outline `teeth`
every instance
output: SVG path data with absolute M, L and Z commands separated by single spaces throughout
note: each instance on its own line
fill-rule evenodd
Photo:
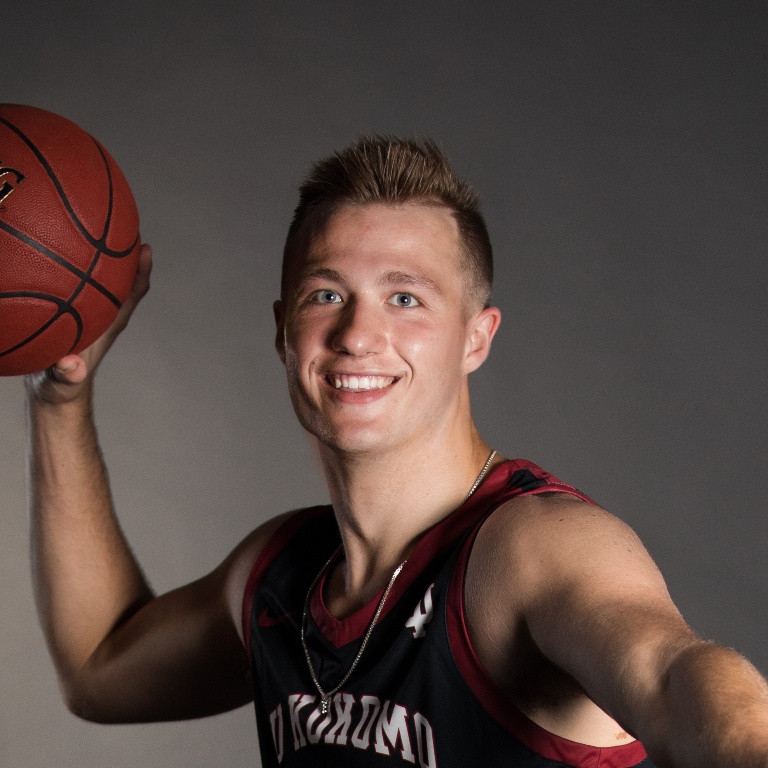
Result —
M 342 388 L 353 390 L 364 391 L 378 389 L 382 389 L 388 386 L 394 381 L 394 377 L 380 376 L 359 376 L 333 375 L 333 385 L 337 390 Z

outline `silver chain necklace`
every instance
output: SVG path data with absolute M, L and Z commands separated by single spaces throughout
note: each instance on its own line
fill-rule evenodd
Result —
M 357 653 L 349 669 L 337 685 L 327 692 L 323 689 L 314 670 L 306 640 L 305 629 L 308 622 L 309 606 L 311 596 L 318 582 L 336 556 L 335 551 L 312 581 L 306 596 L 303 609 L 300 636 L 302 646 L 313 683 L 321 697 L 321 714 L 327 714 L 332 696 L 341 689 L 351 676 L 361 658 L 382 611 L 387 598 L 396 580 L 406 563 L 407 559 L 396 567 L 380 599 L 373 617 L 367 629 Z M 492 450 L 487 460 L 469 491 L 463 500 L 462 505 L 470 498 L 482 481 L 496 455 L 496 451 Z

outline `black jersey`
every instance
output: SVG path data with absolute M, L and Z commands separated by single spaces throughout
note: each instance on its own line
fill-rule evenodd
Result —
M 244 631 L 253 673 L 255 704 L 263 768 L 305 766 L 364 767 L 417 765 L 423 768 L 465 768 L 469 766 L 615 768 L 653 768 L 639 742 L 608 748 L 585 746 L 554 735 L 532 722 L 512 705 L 484 671 L 473 651 L 463 616 L 463 579 L 471 547 L 482 521 L 501 503 L 518 495 L 565 491 L 588 501 L 587 497 L 530 462 L 515 459 L 498 465 L 465 503 L 422 537 L 395 582 L 363 655 L 349 680 L 333 697 L 327 713 L 322 712 L 320 697 L 309 673 L 300 638 L 303 609 L 309 586 L 334 552 L 341 557 L 340 537 L 331 506 L 316 507 L 297 512 L 277 530 L 255 563 L 247 585 L 243 607 Z M 324 690 L 332 690 L 349 670 L 381 597 L 341 621 L 334 618 L 323 604 L 323 576 L 312 593 L 305 630 L 313 666 Z

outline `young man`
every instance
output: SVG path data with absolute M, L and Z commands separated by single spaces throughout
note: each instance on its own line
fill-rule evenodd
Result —
M 91 416 L 92 373 L 149 286 L 150 252 L 145 248 L 133 295 L 106 336 L 80 356 L 67 357 L 51 371 L 28 380 L 34 555 L 39 612 L 68 704 L 80 716 L 105 723 L 198 717 L 255 701 L 263 765 L 563 766 L 768 766 L 768 688 L 753 666 L 733 652 L 698 639 L 677 612 L 654 565 L 632 531 L 573 488 L 524 460 L 505 461 L 483 441 L 472 422 L 467 377 L 486 359 L 501 317 L 490 303 L 491 249 L 475 195 L 452 171 L 435 145 L 372 137 L 316 165 L 305 184 L 285 248 L 281 299 L 275 304 L 276 344 L 298 418 L 317 444 L 333 505 L 283 515 L 258 528 L 209 576 L 165 595 L 153 596 L 119 531 Z

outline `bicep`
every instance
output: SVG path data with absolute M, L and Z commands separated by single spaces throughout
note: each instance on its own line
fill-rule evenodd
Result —
M 543 554 L 548 566 L 539 570 L 524 611 L 526 624 L 533 640 L 544 655 L 575 678 L 598 705 L 633 731 L 643 719 L 643 714 L 664 686 L 666 671 L 677 653 L 696 639 L 672 601 L 661 574 L 637 536 L 622 522 L 602 510 L 579 509 L 564 526 L 553 522 Z
M 203 578 L 153 599 L 129 612 L 102 642 L 79 672 L 67 695 L 70 708 L 84 718 L 101 722 L 146 722 L 185 719 L 215 714 L 241 706 L 252 699 L 248 660 L 242 638 L 240 622 L 242 598 L 250 569 L 268 539 L 286 517 L 282 516 L 267 522 L 244 539 L 217 569 Z
M 633 531 L 606 511 L 585 502 L 563 499 L 532 499 L 519 505 L 510 516 L 496 518 L 495 528 L 482 532 L 495 551 L 493 560 L 502 575 L 495 582 L 496 595 L 510 606 L 505 618 L 508 629 L 519 633 L 521 627 L 542 655 L 577 681 L 598 706 L 633 732 L 664 682 L 665 672 L 675 653 L 696 639 L 672 602 L 660 572 Z
M 147 722 L 193 718 L 222 712 L 246 703 L 250 697 L 247 661 L 244 650 L 222 597 L 221 574 L 214 574 L 153 599 L 131 614 L 106 637 L 79 672 L 68 698 L 69 707 L 83 718 L 100 722 Z

